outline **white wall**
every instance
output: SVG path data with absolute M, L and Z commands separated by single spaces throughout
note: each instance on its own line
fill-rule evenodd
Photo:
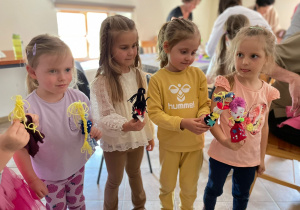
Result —
M 0 0 L 0 50 L 12 50 L 12 34 L 15 33 L 20 34 L 23 41 L 25 45 L 35 36 L 39 34 L 46 33 L 57 35 L 57 30 L 56 13 L 55 9 L 51 0 Z
M 25 85 L 26 71 L 25 67 L 16 67 L 14 68 L 10 68 L 0 69 L 0 98 L 1 96 L 0 103 L 0 118 L 7 116 L 13 110 L 15 103 L 11 98 L 17 95 L 21 95 L 24 99 L 26 95 Z

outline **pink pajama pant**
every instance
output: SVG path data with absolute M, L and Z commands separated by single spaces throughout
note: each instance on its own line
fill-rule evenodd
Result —
M 67 207 L 70 209 L 85 210 L 85 198 L 83 194 L 84 171 L 84 167 L 83 166 L 80 170 L 68 178 L 63 180 L 57 181 L 53 181 L 43 180 L 43 181 L 46 185 L 48 189 L 49 193 L 45 198 L 47 202 L 46 207 L 47 210 L 63 210 L 67 209 Z

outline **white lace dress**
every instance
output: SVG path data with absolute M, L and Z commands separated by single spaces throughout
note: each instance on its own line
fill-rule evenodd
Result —
M 145 113 L 146 126 L 140 131 L 136 131 L 122 132 L 122 125 L 132 119 L 132 104 L 128 100 L 131 96 L 137 93 L 138 89 L 136 78 L 136 69 L 131 69 L 129 73 L 122 74 L 120 77 L 120 81 L 122 86 L 124 99 L 123 101 L 113 105 L 109 96 L 107 88 L 106 81 L 105 77 L 100 75 L 93 83 L 91 89 L 91 104 L 93 112 L 93 117 L 95 125 L 102 131 L 102 137 L 100 141 L 102 150 L 107 152 L 118 151 L 125 151 L 131 148 L 133 149 L 142 146 L 146 146 L 148 143 L 148 141 L 154 138 L 154 130 L 152 122 L 149 119 L 147 113 Z

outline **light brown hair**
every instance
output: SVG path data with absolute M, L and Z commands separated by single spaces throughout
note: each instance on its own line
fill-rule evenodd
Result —
M 228 52 L 226 58 L 226 62 L 228 62 L 228 67 L 231 72 L 233 72 L 232 74 L 228 75 L 227 79 L 229 80 L 231 88 L 234 84 L 232 83 L 235 70 L 235 62 L 236 52 L 239 46 L 243 40 L 247 37 L 252 37 L 256 36 L 263 39 L 262 43 L 264 43 L 263 48 L 264 51 L 267 59 L 265 64 L 262 69 L 272 69 L 266 67 L 275 63 L 276 57 L 275 49 L 276 43 L 276 39 L 273 33 L 267 29 L 263 27 L 257 25 L 255 26 L 245 27 L 241 29 L 240 30 L 232 41 Z
M 95 78 L 96 79 L 101 75 L 105 76 L 107 80 L 106 84 L 110 89 L 109 94 L 113 103 L 119 102 L 123 101 L 123 90 L 119 80 L 120 75 L 121 76 L 122 72 L 119 65 L 113 58 L 112 49 L 114 40 L 120 33 L 125 32 L 132 31 L 136 31 L 136 27 L 134 21 L 126 17 L 118 15 L 108 17 L 102 22 L 100 30 L 100 53 L 99 68 L 97 71 Z M 139 52 L 138 39 L 137 42 L 137 55 L 132 66 L 136 68 L 136 78 L 138 83 L 138 87 L 144 87 L 145 89 L 146 83 L 145 85 L 142 78 L 141 69 L 141 61 L 139 56 Z
M 246 26 L 250 25 L 249 21 L 247 17 L 241 14 L 237 14 L 239 15 L 230 15 L 224 25 L 224 28 L 225 32 L 222 36 L 220 40 L 217 48 L 216 57 L 216 62 L 213 63 L 212 72 L 214 72 L 214 76 L 221 75 L 225 75 L 231 72 L 232 71 L 228 72 L 228 69 L 225 61 L 227 49 L 226 41 L 226 37 L 230 40 L 232 40 L 236 35 L 239 30 L 240 29 Z
M 39 65 L 39 60 L 40 56 L 45 55 L 50 55 L 57 56 L 57 62 L 61 62 L 67 55 L 72 55 L 70 48 L 60 39 L 58 37 L 46 34 L 42 34 L 44 35 L 39 35 L 33 38 L 26 47 L 27 66 L 28 65 L 34 69 Z M 37 80 L 30 77 L 28 73 L 27 72 L 26 80 L 27 86 L 27 90 L 28 94 L 35 90 L 39 85 Z M 77 80 L 77 72 L 75 67 L 73 67 L 72 70 L 72 81 L 70 85 L 70 86 L 74 86 L 76 84 Z
M 181 18 L 176 18 L 164 24 L 161 28 L 158 35 L 158 41 L 157 45 L 158 51 L 158 58 L 160 61 L 160 67 L 162 68 L 168 64 L 168 58 L 166 53 L 164 50 L 164 43 L 168 41 L 168 46 L 170 50 L 177 44 L 181 41 L 188 39 L 189 39 L 195 35 L 199 35 L 199 45 L 201 39 L 199 30 L 195 23 L 192 22 L 192 21 Z

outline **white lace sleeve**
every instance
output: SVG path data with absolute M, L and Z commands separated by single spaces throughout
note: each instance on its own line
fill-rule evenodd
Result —
M 91 89 L 91 104 L 93 112 L 93 116 L 94 120 L 98 127 L 104 135 L 112 137 L 117 137 L 121 136 L 122 132 L 122 128 L 123 124 L 127 122 L 126 118 L 116 113 L 116 112 L 109 97 L 107 89 L 105 83 L 105 77 L 101 76 L 98 79 L 93 82 Z

